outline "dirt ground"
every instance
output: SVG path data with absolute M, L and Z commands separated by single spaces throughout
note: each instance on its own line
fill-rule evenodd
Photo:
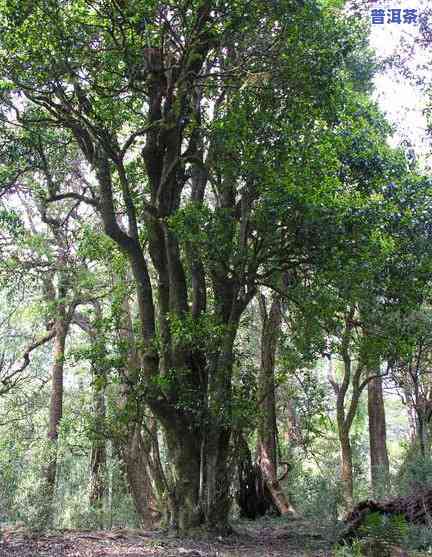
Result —
M 24 527 L 4 528 L 0 548 L 0 557 L 145 557 L 280 557 L 284 556 L 297 557 L 324 557 L 331 556 L 331 540 L 325 529 L 301 520 L 283 522 L 279 521 L 250 522 L 243 522 L 235 525 L 236 534 L 226 538 L 198 539 L 180 539 L 166 536 L 160 531 L 147 532 L 138 530 L 118 529 L 111 531 L 66 531 L 50 535 L 38 536 L 27 531 Z

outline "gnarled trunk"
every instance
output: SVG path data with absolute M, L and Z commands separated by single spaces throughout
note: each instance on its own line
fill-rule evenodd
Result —
M 233 348 L 236 329 L 228 332 L 224 338 L 221 351 L 216 358 L 211 359 L 207 390 L 205 394 L 205 411 L 204 416 L 207 420 L 203 441 L 203 449 L 201 453 L 204 487 L 202 504 L 206 526 L 214 532 L 227 533 L 231 531 L 228 521 L 228 516 L 231 504 L 229 495 L 230 477 L 228 470 L 228 460 L 230 452 L 231 426 L 231 413 L 230 404 L 232 388 L 231 383 L 233 360 Z
M 191 52 L 184 58 L 175 87 L 167 87 L 165 75 L 159 71 L 151 71 L 148 80 L 148 124 L 145 133 L 145 144 L 141 152 L 148 177 L 149 198 L 143 210 L 137 208 L 122 156 L 114 157 L 101 141 L 92 152 L 85 151 L 95 169 L 99 184 L 100 210 L 105 230 L 128 258 L 136 287 L 140 326 L 137 348 L 139 364 L 128 378 L 132 384 L 129 395 L 134 398 L 134 383 L 145 384 L 145 402 L 162 426 L 167 440 L 169 459 L 173 464 L 173 484 L 170 490 L 171 523 L 177 530 L 184 531 L 203 521 L 212 530 L 228 531 L 229 477 L 227 466 L 231 429 L 231 391 L 233 344 L 242 313 L 256 292 L 254 280 L 244 284 L 230 268 L 217 261 L 204 265 L 203 252 L 182 238 L 171 221 L 181 208 L 183 191 L 189 179 L 182 155 L 184 144 L 184 121 L 191 117 L 199 121 L 201 108 L 196 78 L 214 41 L 206 30 L 213 13 L 210 3 L 204 2 L 200 8 L 194 32 L 198 40 L 190 42 Z M 216 203 L 222 214 L 229 215 L 224 238 L 229 258 L 237 259 L 238 247 L 236 209 L 238 205 L 233 185 L 224 183 Z M 202 169 L 205 165 L 204 149 L 197 151 L 191 162 L 191 201 L 198 205 L 203 202 L 208 176 Z M 201 345 L 202 316 L 206 313 L 206 293 L 212 289 L 212 310 L 206 314 L 223 331 L 211 347 Z M 128 224 L 127 232 L 118 219 L 116 197 L 113 191 L 113 171 L 120 183 Z M 242 210 L 245 225 L 251 209 L 252 199 L 244 196 Z M 148 245 L 143 246 L 139 223 L 145 226 Z M 182 333 L 189 325 L 196 338 L 186 338 Z M 147 257 L 149 253 L 155 273 L 151 280 Z M 194 152 L 202 138 L 193 133 Z M 237 272 L 242 276 L 246 274 L 243 258 Z M 242 241 L 247 241 L 247 226 L 243 226 Z
M 225 534 L 231 531 L 228 522 L 228 516 L 230 507 L 228 462 L 231 435 L 230 420 L 226 403 L 219 395 L 227 391 L 213 384 L 213 398 L 209 397 L 210 403 L 204 414 L 207 420 L 201 420 L 186 413 L 160 414 L 167 444 L 169 459 L 172 464 L 172 472 L 169 493 L 170 509 L 170 526 L 178 532 L 184 533 L 198 526 L 202 526 L 214 532 Z M 222 373 L 215 381 L 222 380 Z
M 169 458 L 172 464 L 172 472 L 169 484 L 169 527 L 178 532 L 185 532 L 202 524 L 203 520 L 203 510 L 199 500 L 200 484 L 200 437 L 198 431 L 188 431 L 184 426 L 164 423 Z
M 231 502 L 229 495 L 229 490 L 230 486 L 227 466 L 230 449 L 230 440 L 231 432 L 230 427 L 216 426 L 215 431 L 211 437 L 212 441 L 208 444 L 205 456 L 205 461 L 207 488 L 207 497 L 204 503 L 204 517 L 208 528 L 214 532 L 225 534 L 232 531 L 228 523 L 228 518 Z

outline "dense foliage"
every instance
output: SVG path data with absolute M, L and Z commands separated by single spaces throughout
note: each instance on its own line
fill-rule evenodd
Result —
M 378 64 L 368 44 L 368 25 L 339 3 L 291 0 L 272 2 L 206 0 L 165 2 L 56 0 L 1 0 L 0 5 L 0 397 L 1 516 L 4 521 L 23 520 L 34 527 L 63 526 L 164 525 L 185 534 L 197 526 L 227 534 L 233 515 L 255 518 L 267 512 L 284 515 L 321 513 L 330 525 L 367 493 L 395 493 L 428 483 L 427 473 L 415 478 L 421 466 L 430 467 L 430 281 L 432 272 L 431 177 L 400 148 L 389 147 L 393 130 L 371 95 Z

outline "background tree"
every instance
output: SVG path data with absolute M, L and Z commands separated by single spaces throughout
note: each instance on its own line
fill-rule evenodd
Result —
M 382 486 L 388 483 L 389 471 L 389 461 L 386 441 L 387 437 L 386 432 L 386 420 L 383 391 L 383 382 L 378 365 L 377 368 L 369 373 L 374 376 L 368 383 L 368 412 L 370 455 L 371 479 L 373 491 L 378 494 Z

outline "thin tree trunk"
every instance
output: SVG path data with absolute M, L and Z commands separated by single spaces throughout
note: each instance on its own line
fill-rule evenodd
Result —
M 158 502 L 155 496 L 149 472 L 151 465 L 150 455 L 151 443 L 148 439 L 144 440 L 141 431 L 143 417 L 141 411 L 138 415 L 132 416 L 123 437 L 116 440 L 116 447 L 122 461 L 124 469 L 136 511 L 142 526 L 146 528 L 154 526 L 155 520 L 160 516 L 157 510 Z M 135 382 L 137 372 L 140 367 L 139 356 L 135 344 L 131 311 L 128 299 L 125 295 L 122 306 L 122 314 L 119 325 L 119 335 L 123 342 L 127 342 L 127 360 L 125 364 L 124 371 L 127 380 L 123 386 L 119 399 L 119 408 L 124 408 L 131 401 L 131 408 L 137 408 L 136 401 L 132 399 L 134 394 L 127 381 Z M 158 469 L 159 474 L 164 473 Z
M 103 527 L 103 509 L 105 496 L 107 492 L 106 479 L 107 452 L 106 449 L 106 440 L 103 433 L 103 424 L 106 418 L 105 399 L 105 389 L 95 386 L 93 396 L 93 408 L 95 423 L 96 435 L 92 442 L 91 452 L 90 475 L 90 487 L 89 500 L 90 506 L 96 510 L 100 515 L 101 526 Z M 94 378 L 98 377 L 99 373 L 94 373 Z
M 127 480 L 130 488 L 136 511 L 140 519 L 141 526 L 145 528 L 153 528 L 156 519 L 160 517 L 160 513 L 157 509 L 158 504 L 154 494 L 153 488 L 148 471 L 148 457 L 150 449 L 150 445 L 143 438 L 138 426 L 135 429 L 129 436 L 126 446 L 122 447 L 121 453 L 125 468 Z
M 333 372 L 332 357 L 329 358 L 328 377 L 336 395 L 336 416 L 341 455 L 341 480 L 345 506 L 347 510 L 351 510 L 354 498 L 352 452 L 350 440 L 350 432 L 358 407 L 361 394 L 368 384 L 368 378 L 361 380 L 366 365 L 359 359 L 355 368 L 352 366 L 351 348 L 353 320 L 355 309 L 351 307 L 345 317 L 345 327 L 340 348 L 340 353 L 343 363 L 343 379 L 338 383 Z M 352 390 L 350 398 L 347 396 L 350 386 Z
M 89 505 L 97 514 L 99 525 L 104 528 L 104 501 L 108 492 L 107 465 L 107 439 L 104 429 L 106 418 L 105 391 L 106 383 L 106 373 L 104 360 L 106 356 L 106 349 L 105 340 L 99 332 L 98 327 L 85 316 L 75 312 L 72 320 L 84 331 L 88 334 L 95 355 L 92 359 L 92 379 L 93 413 L 95 435 L 92 440 L 90 458 L 89 499 Z M 94 301 L 95 323 L 99 322 L 102 317 L 102 311 L 99 303 Z
M 384 487 L 387 483 L 389 475 L 389 462 L 386 441 L 386 422 L 382 383 L 382 377 L 375 377 L 370 380 L 368 384 L 368 408 L 369 432 L 371 479 L 372 489 L 375 494 L 379 494 L 380 487 Z
M 295 442 L 298 437 L 301 430 L 295 404 L 295 402 L 291 399 L 286 402 L 287 425 L 286 428 L 285 437 L 286 443 Z
M 55 325 L 56 333 L 54 340 L 53 350 L 52 379 L 51 397 L 49 417 L 49 424 L 48 437 L 51 442 L 50 460 L 47 466 L 45 474 L 49 499 L 52 500 L 56 481 L 57 463 L 57 450 L 58 430 L 63 412 L 63 379 L 64 365 L 65 349 L 68 326 L 64 318 L 60 318 Z
M 422 410 L 417 410 L 417 425 L 418 439 L 420 450 L 422 457 L 426 457 L 427 435 L 427 428 L 425 424 L 424 415 Z
M 412 394 L 410 388 L 407 384 L 403 384 L 403 389 L 405 400 L 405 405 L 407 413 L 410 440 L 412 444 L 415 444 L 416 442 L 418 432 L 417 431 L 417 424 L 416 413 L 414 405 L 412 398 Z
M 353 475 L 352 452 L 350 440 L 349 436 L 349 432 L 341 430 L 339 433 L 341 449 L 341 478 L 344 500 L 347 509 L 351 509 L 353 506 Z
M 277 473 L 276 419 L 275 388 L 274 373 L 275 369 L 275 359 L 281 324 L 281 311 L 280 300 L 274 297 L 269 311 L 267 314 L 266 301 L 262 294 L 260 300 L 260 306 L 262 323 L 261 346 L 261 367 L 258 376 L 258 402 L 259 406 L 258 421 L 258 433 L 257 442 L 258 462 L 267 486 L 276 507 L 282 515 L 295 514 L 295 510 L 283 491 L 278 480 Z
M 61 229 L 62 225 L 60 220 L 49 218 L 46 212 L 46 205 L 43 201 L 40 211 L 41 220 L 46 224 L 51 231 L 56 243 L 58 250 L 57 264 L 59 268 L 58 272 L 52 271 L 43 276 L 43 295 L 46 302 L 51 303 L 55 302 L 56 306 L 52 316 L 53 317 L 55 334 L 52 357 L 52 380 L 48 430 L 49 448 L 49 461 L 42 473 L 45 481 L 46 497 L 45 501 L 47 505 L 48 514 L 47 518 L 52 521 L 53 515 L 53 507 L 55 487 L 57 475 L 58 443 L 59 426 L 63 415 L 63 378 L 66 341 L 73 312 L 75 308 L 75 301 L 67 307 L 66 298 L 70 289 L 70 272 L 67 259 L 68 247 Z M 51 177 L 48 168 L 45 168 L 47 178 L 50 183 Z M 54 283 L 54 274 L 57 278 L 57 289 Z
M 424 419 L 424 403 L 420 390 L 420 384 L 418 370 L 416 372 L 411 374 L 412 378 L 414 395 L 414 405 L 416 417 L 417 433 L 417 440 L 419 444 L 420 450 L 422 457 L 426 457 L 426 429 Z
M 90 488 L 89 501 L 91 507 L 99 511 L 103 511 L 103 504 L 106 491 L 105 477 L 107 460 L 106 451 L 105 440 L 98 440 L 93 442 L 91 450 Z

